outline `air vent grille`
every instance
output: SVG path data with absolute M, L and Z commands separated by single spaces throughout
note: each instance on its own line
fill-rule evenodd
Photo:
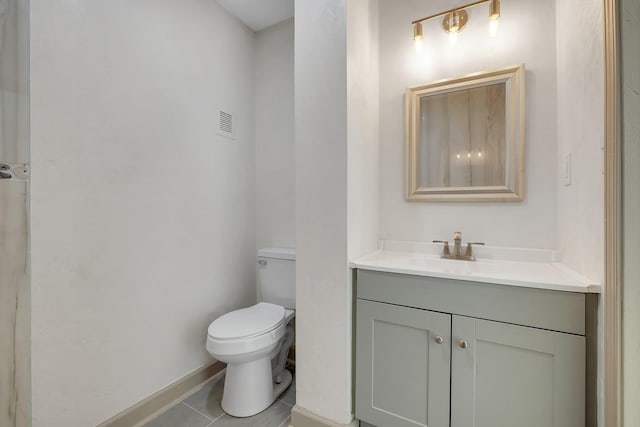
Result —
M 234 125 L 233 114 L 227 110 L 222 108 L 218 110 L 218 127 L 217 134 L 234 139 L 235 139 Z
M 224 132 L 231 133 L 233 132 L 233 116 L 227 112 L 221 111 L 219 113 L 219 129 Z

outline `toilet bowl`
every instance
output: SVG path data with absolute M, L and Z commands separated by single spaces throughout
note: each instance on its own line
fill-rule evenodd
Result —
M 216 320 L 209 326 L 206 347 L 208 351 L 215 359 L 227 363 L 223 395 L 221 405 L 224 411 L 236 417 L 245 417 L 253 415 L 269 407 L 293 380 L 291 374 L 284 369 L 287 353 L 293 339 L 293 327 L 288 325 L 295 312 L 278 305 L 261 302 L 253 306 L 227 313 Z

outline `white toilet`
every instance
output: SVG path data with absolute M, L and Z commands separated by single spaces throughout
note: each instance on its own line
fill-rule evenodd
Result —
M 287 248 L 266 248 L 258 250 L 258 286 L 262 295 L 262 302 L 250 307 L 233 311 L 218 318 L 209 325 L 206 345 L 207 351 L 217 360 L 227 363 L 223 395 L 221 405 L 225 412 L 235 417 L 247 417 L 258 413 L 269 407 L 290 384 L 293 376 L 285 367 L 288 352 L 294 338 L 294 327 L 289 324 L 295 314 L 295 250 Z

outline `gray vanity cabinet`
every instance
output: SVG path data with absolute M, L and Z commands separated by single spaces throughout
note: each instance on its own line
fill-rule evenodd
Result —
M 356 284 L 356 418 L 378 427 L 426 426 L 431 427 L 585 427 L 585 300 L 583 294 L 563 292 L 358 270 Z
M 451 315 L 363 300 L 357 300 L 357 355 L 358 377 L 357 410 L 359 418 L 379 426 L 412 427 L 418 425 L 441 427 L 449 426 L 450 353 Z

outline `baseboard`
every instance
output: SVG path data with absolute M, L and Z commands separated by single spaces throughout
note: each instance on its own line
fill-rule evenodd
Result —
M 357 419 L 354 418 L 349 424 L 342 424 L 334 422 L 311 412 L 297 405 L 292 408 L 290 427 L 358 427 L 359 423 Z
M 179 402 L 189 395 L 195 392 L 211 378 L 222 371 L 226 365 L 221 362 L 213 362 L 190 373 L 138 403 L 98 425 L 97 427 L 128 427 L 137 426 L 149 421 L 165 409 Z

